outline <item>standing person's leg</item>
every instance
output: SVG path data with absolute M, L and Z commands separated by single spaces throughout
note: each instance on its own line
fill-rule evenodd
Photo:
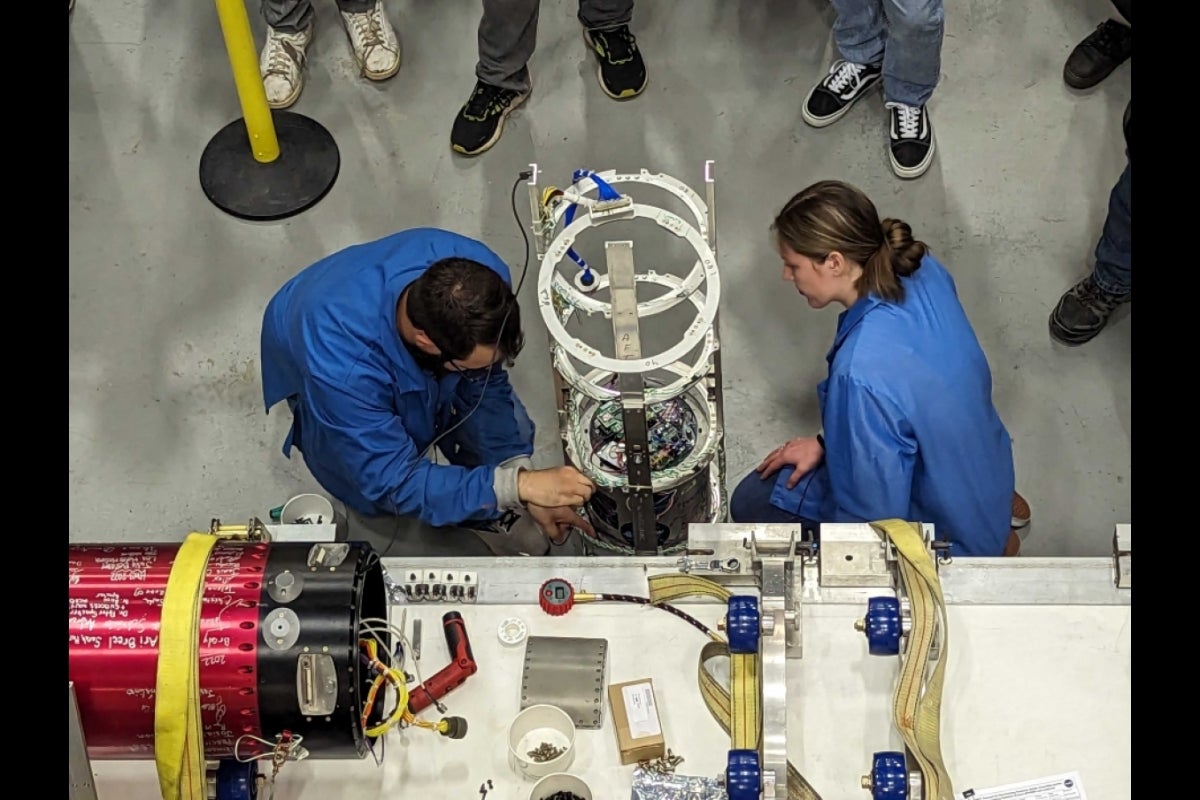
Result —
M 1098 84 L 1132 55 L 1131 15 L 1132 0 L 1113 0 L 1113 4 L 1127 23 L 1114 19 L 1105 20 L 1073 49 L 1064 65 L 1063 78 L 1068 85 L 1076 89 L 1088 89 Z
M 399 69 L 401 61 L 399 41 L 392 25 L 388 20 L 382 0 L 336 0 L 351 44 L 357 65 L 364 76 L 370 80 L 381 81 L 394 76 Z
M 460 110 L 453 124 L 451 135 L 452 149 L 465 155 L 477 155 L 491 148 L 501 136 L 505 119 L 527 96 L 532 87 L 527 65 L 535 50 L 540 6 L 540 0 L 483 0 L 483 13 L 478 31 L 478 60 L 476 68 L 477 82 L 468 100 Z
M 1095 250 L 1095 264 L 1092 274 L 1078 283 L 1062 296 L 1050 317 L 1050 332 L 1052 337 L 1063 344 L 1079 345 L 1091 340 L 1102 330 L 1117 307 L 1131 301 L 1131 163 L 1128 164 L 1110 194 L 1108 214 L 1105 221 L 1103 231 Z
M 578 18 L 584 29 L 584 39 L 598 59 L 598 80 L 604 92 L 613 99 L 631 99 L 643 91 L 648 81 L 647 69 L 635 38 L 629 28 L 633 11 L 633 0 L 580 0 Z
M 836 16 L 833 28 L 834 41 L 841 57 L 833 63 L 828 72 L 810 91 L 804 102 L 801 117 L 812 127 L 824 127 L 834 123 L 847 113 L 851 106 L 880 80 L 885 48 L 884 18 L 881 0 L 831 0 Z
M 260 57 L 260 68 L 269 107 L 277 109 L 287 108 L 296 102 L 303 88 L 303 69 L 306 58 L 306 49 L 312 39 L 314 14 L 311 0 L 261 0 L 261 12 L 267 25 L 267 35 Z
M 944 29 L 944 0 L 884 0 L 884 10 L 887 20 L 887 41 L 883 65 L 884 101 L 889 113 L 889 154 L 894 173 L 903 178 L 916 178 L 923 174 L 931 164 L 935 148 L 931 124 L 926 106 L 939 80 Z

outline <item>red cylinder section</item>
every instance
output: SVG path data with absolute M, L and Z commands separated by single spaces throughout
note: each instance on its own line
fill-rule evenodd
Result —
M 71 545 L 69 555 L 69 679 L 74 682 L 89 755 L 95 759 L 133 759 L 154 757 L 154 714 L 161 612 L 168 578 L 179 545 L 140 544 L 136 545 Z M 271 545 L 264 543 L 222 541 L 213 548 L 206 571 L 200 617 L 199 682 L 206 757 L 216 759 L 232 756 L 236 740 L 244 734 L 262 736 L 259 716 L 256 667 L 260 602 L 264 569 Z M 258 751 L 248 740 L 238 750 L 242 756 Z

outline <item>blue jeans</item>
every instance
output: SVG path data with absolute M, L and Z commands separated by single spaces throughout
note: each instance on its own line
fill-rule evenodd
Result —
M 833 28 L 835 42 L 842 57 L 854 63 L 883 65 L 883 88 L 885 101 L 901 103 L 912 106 L 924 106 L 931 96 L 939 80 L 941 51 L 944 28 L 944 0 L 831 0 L 837 15 Z
M 1110 194 L 1108 215 L 1105 221 L 1103 231 L 1096 248 L 1093 280 L 1100 289 L 1109 294 L 1122 295 L 1131 293 L 1131 163 L 1127 165 Z
M 792 524 L 799 523 L 805 531 L 815 531 L 817 525 L 812 521 L 778 508 L 771 503 L 771 497 L 776 482 L 777 474 L 765 480 L 756 472 L 752 471 L 737 486 L 730 500 L 730 516 L 733 522 L 744 523 L 783 523 Z

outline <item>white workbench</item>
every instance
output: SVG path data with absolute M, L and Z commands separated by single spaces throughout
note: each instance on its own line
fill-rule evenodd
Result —
M 1078 770 L 1090 800 L 1128 800 L 1131 795 L 1131 604 L 1037 602 L 1033 605 L 955 604 L 950 605 L 949 659 L 942 720 L 943 751 L 957 792 Z M 408 619 L 423 619 L 422 672 L 427 678 L 449 660 L 439 618 L 450 607 L 462 612 L 480 671 L 446 698 L 448 713 L 469 719 L 468 737 L 455 741 L 416 729 L 389 735 L 384 764 L 310 760 L 284 767 L 273 800 L 365 800 L 376 797 L 478 800 L 481 783 L 494 781 L 487 800 L 527 800 L 532 785 L 513 776 L 506 763 L 506 727 L 519 708 L 519 681 L 525 649 L 503 647 L 495 634 L 502 618 L 520 615 L 532 635 L 605 637 L 609 642 L 608 682 L 653 677 L 668 747 L 686 759 L 679 772 L 711 776 L 723 772 L 729 740 L 701 702 L 695 675 L 698 652 L 706 641 L 699 631 L 664 611 L 625 604 L 581 604 L 564 617 L 552 619 L 532 604 L 492 603 L 505 592 L 493 590 L 487 604 L 409 604 Z M 789 662 L 789 753 L 793 762 L 825 800 L 870 798 L 859 785 L 875 751 L 904 749 L 889 720 L 896 658 L 869 657 L 865 638 L 852 627 L 866 605 L 855 601 L 807 603 L 802 607 L 804 657 Z M 607 703 L 602 730 L 578 731 L 572 772 L 588 782 L 597 800 L 626 800 L 634 768 L 620 765 Z M 100 800 L 159 800 L 152 762 L 100 762 L 92 762 Z M 725 609 L 717 603 L 688 603 L 688 611 L 713 627 Z M 583 589 L 636 592 L 592 573 Z M 542 572 L 580 582 L 586 572 L 563 567 Z M 945 569 L 948 597 L 972 584 L 967 578 L 957 581 Z M 1036 574 L 1036 559 L 1008 561 Z M 513 588 L 529 582 L 508 572 Z M 1005 580 L 991 566 L 988 580 Z

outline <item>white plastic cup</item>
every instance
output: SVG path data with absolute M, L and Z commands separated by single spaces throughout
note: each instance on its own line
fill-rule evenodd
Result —
M 556 706 L 542 704 L 529 707 L 518 714 L 509 726 L 508 739 L 508 764 L 517 775 L 527 780 L 534 780 L 568 769 L 574 758 L 575 726 L 570 716 Z M 565 750 L 558 757 L 544 762 L 536 762 L 527 754 L 545 742 Z
M 554 773 L 544 777 L 536 783 L 530 794 L 530 800 L 546 800 L 558 792 L 567 791 L 585 800 L 593 800 L 593 796 L 587 784 L 576 776 L 566 773 Z
M 308 493 L 294 496 L 285 503 L 280 513 L 280 524 L 334 524 L 334 509 L 330 501 L 321 495 Z

